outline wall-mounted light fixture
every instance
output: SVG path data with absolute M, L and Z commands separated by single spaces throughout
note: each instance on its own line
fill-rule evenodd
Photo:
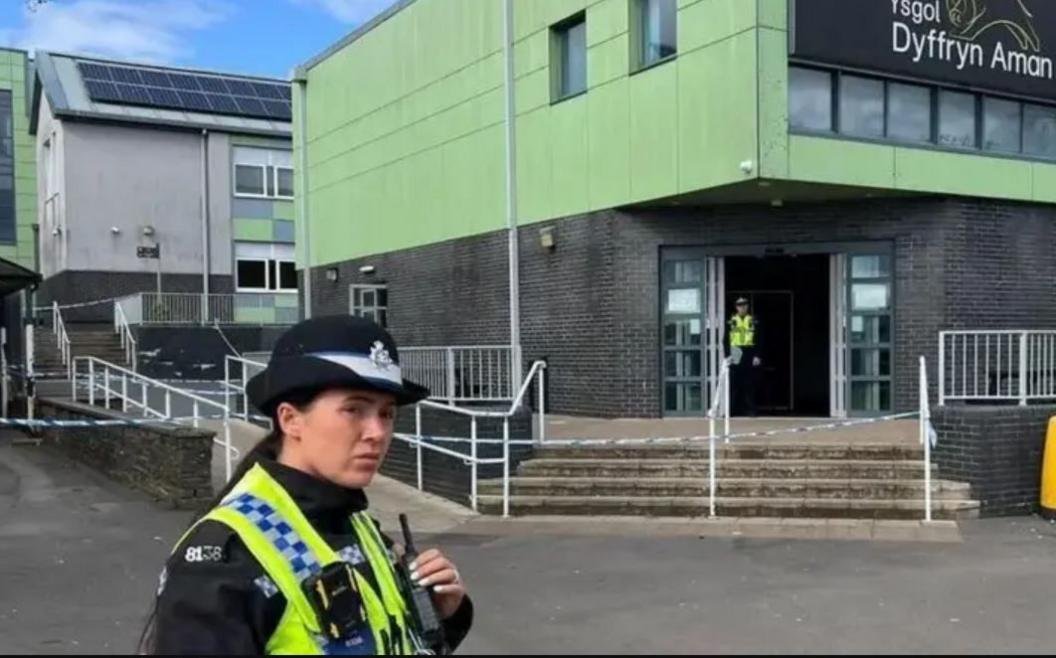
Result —
M 145 225 L 142 230 L 143 235 L 148 237 L 154 235 L 155 231 L 154 227 L 150 225 Z
M 369 275 L 375 273 L 375 267 L 372 265 L 364 265 L 359 268 L 359 272 L 362 274 Z
M 555 249 L 556 245 L 556 241 L 554 236 L 554 232 L 552 227 L 541 228 L 539 232 L 541 245 L 544 249 L 551 250 Z
M 121 233 L 121 229 L 117 226 L 111 226 L 110 231 L 112 234 L 117 235 Z
M 338 279 L 338 269 L 333 267 L 327 268 L 325 274 L 327 281 L 332 282 L 336 282 Z

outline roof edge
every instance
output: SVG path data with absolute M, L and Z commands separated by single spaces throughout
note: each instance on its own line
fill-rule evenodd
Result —
M 399 0 L 385 10 L 321 52 L 295 68 L 298 74 L 306 78 L 309 70 L 324 60 L 357 40 L 417 1 L 418 0 Z
M 58 57 L 99 63 L 117 66 L 126 66 L 148 68 L 197 74 L 241 78 L 258 81 L 276 83 L 290 83 L 289 79 L 278 77 L 269 77 L 235 72 L 184 67 L 138 61 L 109 59 L 93 55 L 53 51 L 39 51 L 37 55 L 44 54 L 53 57 Z

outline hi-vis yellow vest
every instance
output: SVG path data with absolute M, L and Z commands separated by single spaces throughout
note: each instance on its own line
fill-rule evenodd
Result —
M 264 650 L 269 655 L 331 655 L 366 654 L 411 655 L 416 653 L 407 605 L 398 587 L 394 567 L 376 525 L 364 511 L 351 515 L 351 521 L 358 539 L 361 556 L 373 573 L 377 589 L 355 569 L 355 579 L 362 598 L 369 630 L 346 642 L 335 642 L 324 636 L 313 608 L 301 588 L 302 582 L 332 563 L 353 560 L 351 556 L 338 555 L 314 529 L 285 489 L 257 464 L 248 472 L 219 506 L 202 519 L 216 521 L 228 526 L 236 533 L 286 599 L 286 609 Z
M 755 330 L 754 319 L 750 314 L 743 317 L 735 315 L 731 318 L 729 323 L 730 341 L 731 347 L 753 347 L 755 344 Z

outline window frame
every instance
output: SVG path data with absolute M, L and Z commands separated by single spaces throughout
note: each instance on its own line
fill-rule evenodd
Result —
M 1052 155 L 1028 152 L 1027 128 L 1026 119 L 1028 106 L 1056 113 L 1056 101 L 1046 102 L 1033 99 L 956 87 L 899 76 L 891 76 L 855 70 L 849 70 L 794 59 L 789 62 L 789 88 L 787 93 L 789 134 L 898 146 L 952 153 L 972 154 L 984 157 L 1029 161 L 1052 164 L 1056 161 L 1056 151 Z M 876 79 L 884 84 L 884 136 L 880 138 L 853 135 L 841 132 L 840 86 L 844 75 Z M 794 68 L 828 74 L 831 82 L 830 95 L 832 106 L 832 128 L 828 130 L 793 125 L 791 107 L 791 72 Z M 891 87 L 894 83 L 927 89 L 930 94 L 930 137 L 926 142 L 890 136 Z M 1020 119 L 1019 123 L 1020 145 L 1017 151 L 990 150 L 985 148 L 985 99 L 1018 103 Z M 942 92 L 967 95 L 973 98 L 974 114 L 974 146 L 961 146 L 940 143 Z
M 296 262 L 294 258 L 280 256 L 276 252 L 276 246 L 289 246 L 285 243 L 257 243 L 246 241 L 236 241 L 234 245 L 234 276 L 235 292 L 240 293 L 271 294 L 298 294 L 299 289 L 296 281 Z M 249 287 L 241 285 L 238 272 L 239 264 L 244 262 L 249 263 L 263 263 L 265 273 L 265 288 Z M 238 254 L 238 244 L 257 245 L 268 245 L 269 257 L 259 256 L 246 256 Z M 282 282 L 281 267 L 283 263 L 293 264 L 295 276 L 295 287 L 291 288 L 280 287 Z
M 630 71 L 632 75 L 667 63 L 676 59 L 679 53 L 678 44 L 678 7 L 677 0 L 671 0 L 674 8 L 675 36 L 674 52 L 650 62 L 646 62 L 646 10 L 652 0 L 633 0 L 630 4 L 630 24 L 632 28 L 632 54 Z
M 234 145 L 231 151 L 232 173 L 232 195 L 237 198 L 290 200 L 294 199 L 294 194 L 284 195 L 279 193 L 278 176 L 279 169 L 291 172 L 291 177 L 295 175 L 295 168 L 292 164 L 292 151 L 251 146 Z M 238 181 L 237 177 L 239 167 L 258 168 L 262 170 L 263 186 L 263 193 L 242 192 L 238 191 Z M 243 151 L 259 151 L 263 156 L 264 163 L 239 161 L 239 149 Z M 279 152 L 289 154 L 291 159 L 291 164 L 279 163 L 283 158 L 276 157 Z
M 387 329 L 388 308 L 388 284 L 365 284 L 351 283 L 349 287 L 349 314 L 355 317 L 365 317 L 374 321 L 382 327 Z M 362 293 L 368 291 L 374 293 L 374 304 L 370 306 L 356 303 L 356 292 Z M 385 304 L 381 304 L 380 292 L 384 291 L 386 296 Z M 362 294 L 360 294 L 360 300 L 362 300 Z M 371 315 L 365 313 L 370 311 Z
M 559 103 L 585 94 L 589 89 L 589 76 L 587 56 L 588 48 L 585 37 L 587 16 L 586 11 L 582 10 L 550 26 L 550 58 L 551 80 L 551 105 Z M 584 80 L 583 89 L 563 94 L 562 89 L 565 75 L 564 56 L 564 47 L 568 40 L 570 30 L 581 24 L 583 25 L 584 33 L 584 50 L 583 54 Z

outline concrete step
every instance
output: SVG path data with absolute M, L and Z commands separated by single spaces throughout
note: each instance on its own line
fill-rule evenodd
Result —
M 726 498 L 781 498 L 913 500 L 923 497 L 924 480 L 739 479 L 719 479 L 716 495 Z M 619 496 L 645 497 L 691 497 L 709 495 L 709 486 L 707 478 L 527 478 L 517 477 L 510 480 L 510 494 L 533 496 Z M 969 484 L 940 480 L 931 482 L 934 499 L 968 501 L 971 497 Z M 502 495 L 502 479 L 480 481 L 478 492 L 487 495 Z
M 876 443 L 860 443 L 827 445 L 787 443 L 751 443 L 733 442 L 729 444 L 718 442 L 715 453 L 722 459 L 756 459 L 875 460 L 901 461 L 923 459 L 923 447 L 916 445 L 900 445 Z M 533 452 L 535 458 L 568 460 L 579 459 L 591 460 L 600 459 L 708 459 L 709 447 L 705 439 L 688 444 L 648 446 L 629 446 L 539 447 Z
M 724 479 L 731 478 L 858 479 L 876 479 L 895 480 L 918 479 L 923 477 L 923 461 L 823 460 L 792 460 L 728 459 L 717 462 L 717 475 Z M 571 477 L 648 478 L 708 478 L 709 466 L 707 460 L 631 459 L 533 459 L 519 464 L 517 475 L 525 477 Z M 933 474 L 937 475 L 937 468 L 933 466 Z
M 923 517 L 923 501 L 900 501 L 865 499 L 854 500 L 832 499 L 768 499 L 723 497 L 716 500 L 716 513 L 721 516 L 735 517 L 811 518 L 900 519 L 919 519 Z M 537 496 L 510 496 L 510 513 L 514 515 L 613 515 L 636 516 L 704 516 L 708 514 L 708 500 L 701 497 L 635 497 L 631 496 L 609 497 L 572 496 L 560 497 Z M 933 502 L 933 514 L 935 519 L 964 519 L 977 517 L 979 505 L 974 501 L 955 501 L 939 500 Z M 483 513 L 502 514 L 502 497 L 494 495 L 478 496 L 478 509 Z

